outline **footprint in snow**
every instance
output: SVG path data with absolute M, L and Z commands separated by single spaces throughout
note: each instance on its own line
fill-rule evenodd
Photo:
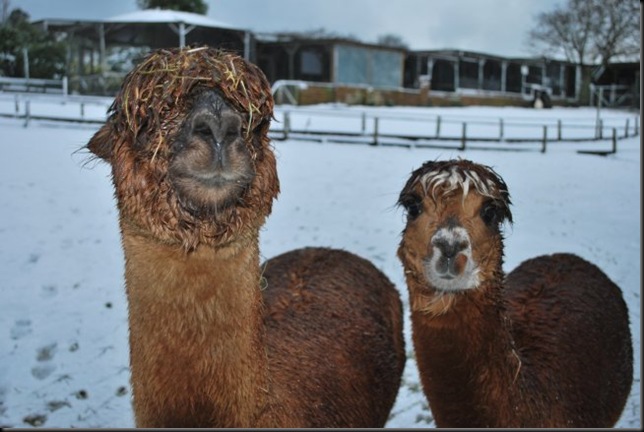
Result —
M 31 322 L 29 319 L 18 319 L 10 329 L 10 333 L 11 339 L 16 340 L 20 339 L 32 333 Z
M 56 286 L 54 285 L 45 285 L 41 287 L 41 297 L 44 298 L 51 298 L 56 296 L 58 290 Z
M 42 347 L 37 351 L 36 359 L 38 363 L 36 366 L 32 367 L 31 371 L 32 375 L 37 379 L 42 380 L 47 378 L 55 371 L 56 367 L 52 362 L 53 359 L 57 350 L 57 343 L 52 343 L 52 344 Z

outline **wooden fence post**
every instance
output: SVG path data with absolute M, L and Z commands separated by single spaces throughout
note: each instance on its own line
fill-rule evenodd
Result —
M 617 149 L 617 132 L 616 128 L 612 128 L 612 149 L 611 153 L 616 153 Z
M 634 122 L 634 135 L 637 136 L 639 132 L 639 119 L 636 118 Z
M 361 133 L 364 134 L 365 134 L 366 130 L 366 112 L 363 111 L 361 115 Z
M 626 119 L 625 129 L 625 133 L 624 138 L 628 138 L 629 134 L 629 119 Z
M 287 141 L 289 133 L 290 125 L 290 115 L 288 111 L 284 111 L 284 125 L 283 132 L 284 136 L 283 139 Z
M 438 139 L 440 135 L 441 121 L 441 116 L 439 115 L 436 120 L 436 138 Z
M 24 127 L 27 127 L 29 123 L 30 119 L 30 101 L 28 98 L 25 102 L 25 118 Z
M 461 145 L 459 149 L 460 150 L 462 151 L 466 149 L 466 131 L 467 125 L 464 121 L 462 125 L 462 130 Z
M 66 76 L 65 75 L 62 79 L 62 92 L 64 97 L 67 97 L 68 95 L 68 77 Z
M 379 145 L 378 139 L 379 119 L 378 117 L 374 117 L 374 126 L 373 141 L 372 145 L 376 145 L 375 146 Z
M 504 135 L 504 123 L 503 118 L 500 118 L 499 121 L 499 126 L 500 130 L 499 135 L 499 141 L 503 141 Z
M 561 141 L 562 139 L 562 123 L 560 119 L 558 119 L 557 122 L 557 137 L 558 141 Z
M 543 128 L 543 133 L 542 144 L 541 153 L 545 153 L 546 152 L 547 138 L 547 125 L 544 125 Z

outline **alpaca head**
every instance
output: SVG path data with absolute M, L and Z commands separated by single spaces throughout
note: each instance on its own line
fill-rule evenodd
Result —
M 91 152 L 112 165 L 112 176 L 122 222 L 167 243 L 178 243 L 189 251 L 201 244 L 216 246 L 226 244 L 259 228 L 271 210 L 273 200 L 279 192 L 275 158 L 268 138 L 268 131 L 273 110 L 273 101 L 269 84 L 259 68 L 234 54 L 206 47 L 182 49 L 164 49 L 153 52 L 140 62 L 126 77 L 111 107 L 107 122 L 92 138 L 87 146 Z
M 417 307 L 432 315 L 447 312 L 459 295 L 481 288 L 484 282 L 500 276 L 503 255 L 502 234 L 501 230 L 504 220 L 512 222 L 509 193 L 505 182 L 492 168 L 464 160 L 427 162 L 413 172 L 400 194 L 399 203 L 406 210 L 407 220 L 398 254 L 405 268 L 406 275 L 412 295 L 423 299 Z

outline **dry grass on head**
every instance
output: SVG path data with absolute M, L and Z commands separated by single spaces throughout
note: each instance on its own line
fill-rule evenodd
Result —
M 192 48 L 159 50 L 149 55 L 125 77 L 121 90 L 115 99 L 110 109 L 110 116 L 114 124 L 127 126 L 118 133 L 130 133 L 133 139 L 141 134 L 157 134 L 154 155 L 159 151 L 160 144 L 168 133 L 167 125 L 174 124 L 183 111 L 183 106 L 189 99 L 185 97 L 196 87 L 213 88 L 220 90 L 237 111 L 245 114 L 243 126 L 244 134 L 247 138 L 262 122 L 272 119 L 273 103 L 269 84 L 258 67 L 243 60 L 235 54 L 206 46 Z

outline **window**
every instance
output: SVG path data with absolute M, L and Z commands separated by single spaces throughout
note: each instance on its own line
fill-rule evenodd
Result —
M 310 50 L 304 50 L 301 52 L 300 63 L 301 61 L 300 67 L 301 73 L 307 75 L 322 75 L 323 70 L 322 65 L 322 61 L 320 57 L 320 53 Z

